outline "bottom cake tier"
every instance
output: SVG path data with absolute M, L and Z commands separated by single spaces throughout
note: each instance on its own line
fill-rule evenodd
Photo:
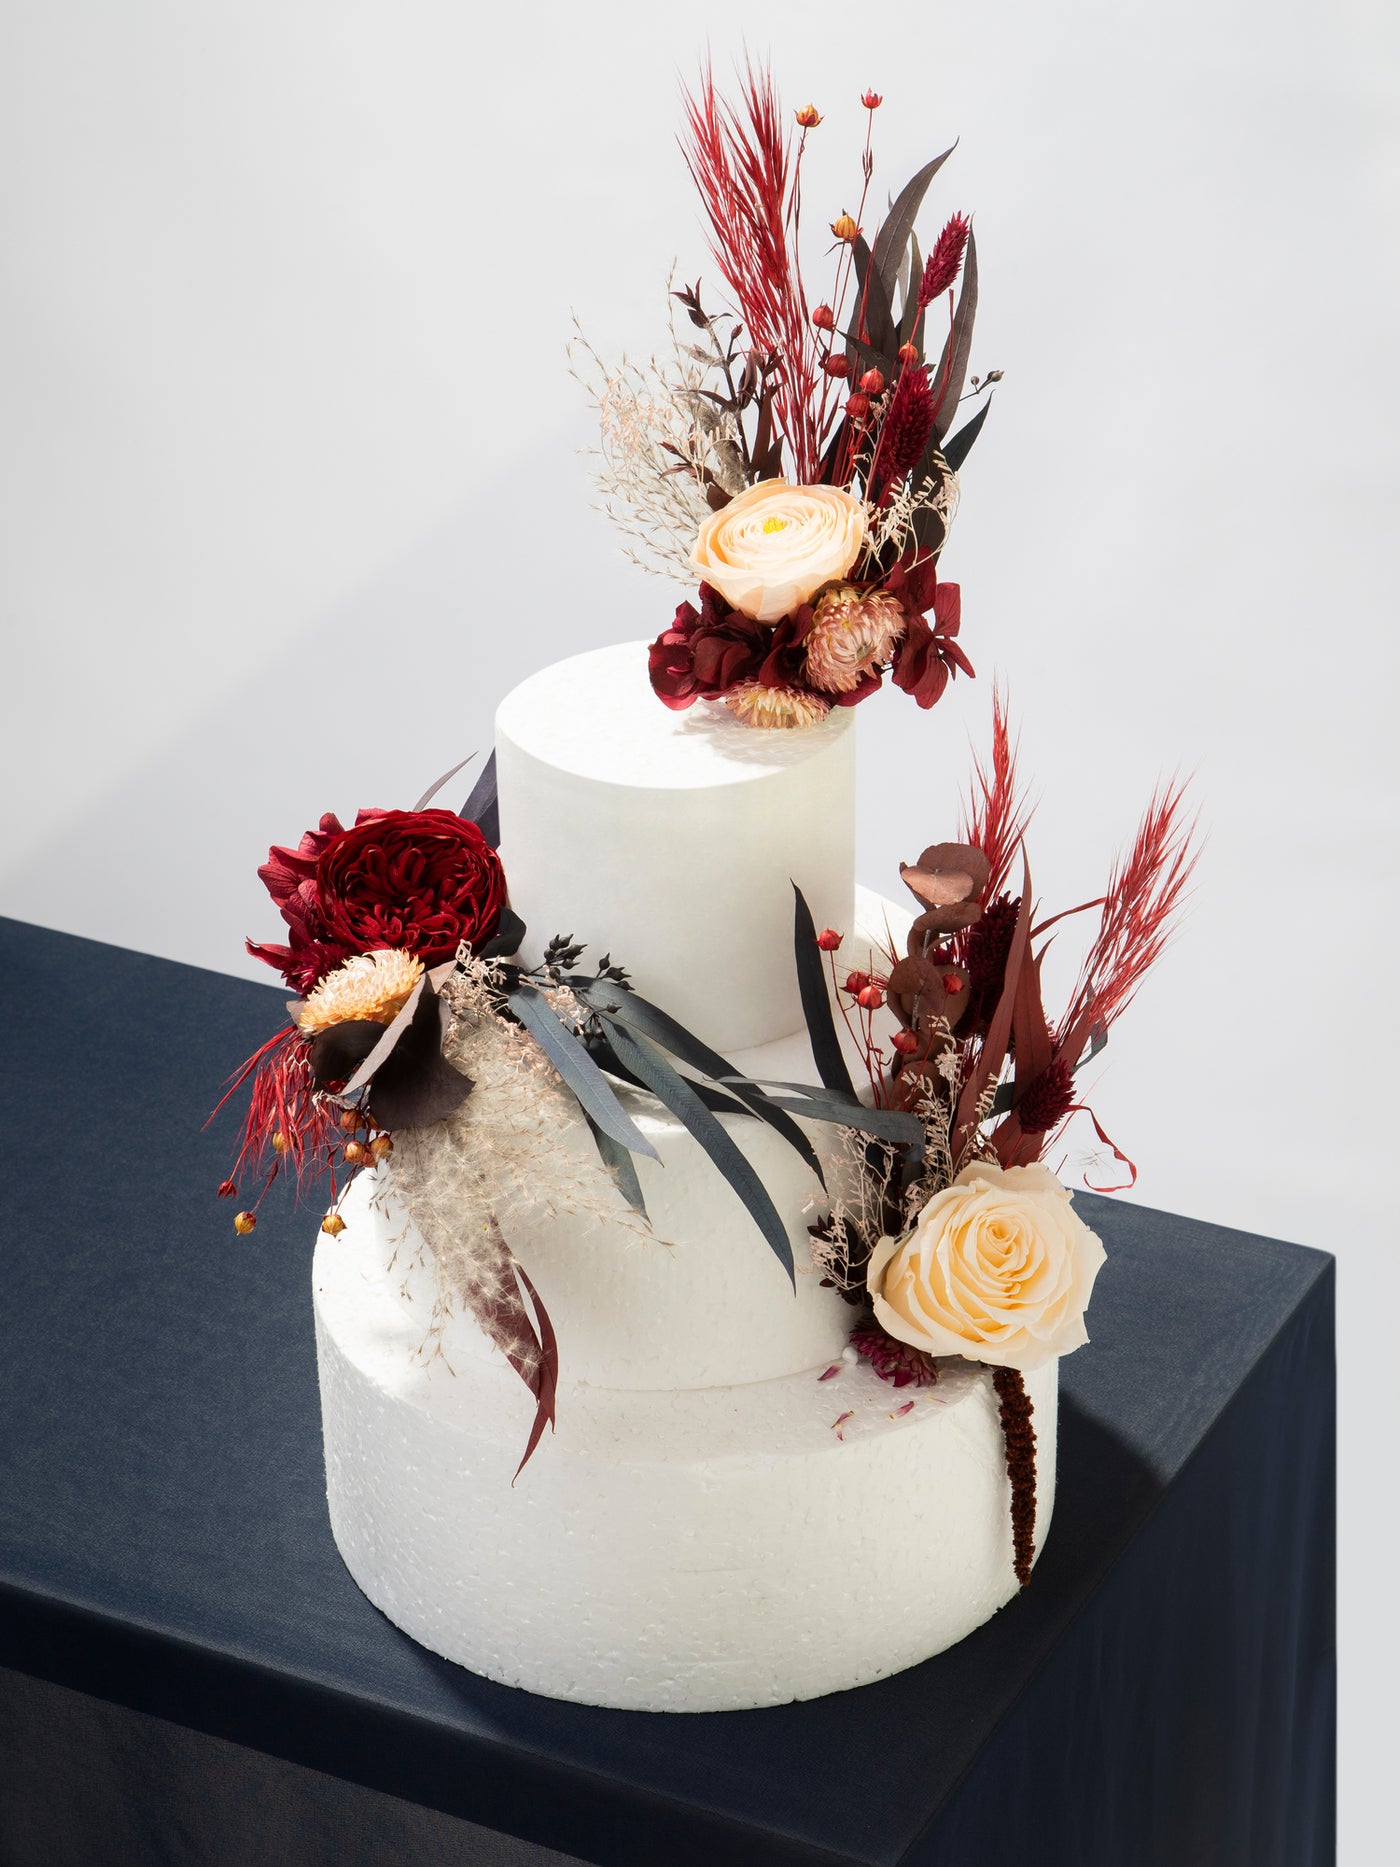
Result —
M 351 1574 L 372 1602 L 416 1641 L 483 1676 L 554 1698 L 652 1712 L 745 1709 L 824 1695 L 898 1672 L 960 1641 L 1016 1594 L 1003 1441 L 989 1372 L 961 1361 L 942 1362 L 935 1387 L 895 1389 L 849 1351 L 838 1363 L 748 1385 L 681 1390 L 616 1390 L 576 1383 L 560 1386 L 557 1425 L 513 1484 L 534 1403 L 501 1357 L 447 1361 L 404 1261 L 392 1260 L 352 1188 L 340 1237 L 320 1236 L 312 1273 L 332 1533 Z M 1037 1554 L 1050 1524 L 1055 1472 L 1057 1363 L 1026 1376 L 1037 1437 Z

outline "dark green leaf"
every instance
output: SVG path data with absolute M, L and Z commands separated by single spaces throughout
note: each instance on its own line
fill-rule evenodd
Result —
M 604 1165 L 611 1171 L 621 1192 L 631 1207 L 643 1217 L 647 1216 L 645 1203 L 632 1154 L 588 1116 L 585 1110 L 585 1116 Z
M 958 471 L 978 436 L 990 410 L 992 398 L 990 394 L 977 413 L 945 443 L 942 451 L 948 464 L 954 471 Z
M 829 997 L 821 949 L 816 945 L 816 931 L 810 910 L 798 885 L 794 882 L 795 909 L 794 930 L 794 952 L 801 1001 L 814 1061 L 821 1081 L 828 1090 L 854 1104 L 857 1098 L 837 1033 Z
M 499 841 L 499 826 L 496 769 L 496 755 L 493 749 L 479 775 L 470 795 L 459 813 L 464 819 L 476 823 L 486 841 L 495 848 Z
M 507 998 L 510 1010 L 537 1041 L 589 1118 L 625 1148 L 659 1159 L 655 1148 L 643 1135 L 619 1103 L 613 1089 L 578 1037 L 563 1025 L 540 993 L 523 983 Z
M 788 1232 L 757 1172 L 716 1117 L 706 1107 L 693 1085 L 680 1075 L 660 1053 L 621 1023 L 603 1014 L 610 1039 L 621 1061 L 644 1082 L 650 1091 L 685 1126 L 741 1200 L 795 1287 L 795 1268 Z
M 953 152 L 955 144 L 919 170 L 900 193 L 877 232 L 874 250 L 874 262 L 887 298 L 892 295 L 901 259 L 913 229 L 915 220 L 932 179 Z
M 856 284 L 855 299 L 845 353 L 853 366 L 870 367 L 871 355 L 882 360 L 879 365 L 888 374 L 892 368 L 894 353 L 898 346 L 891 303 L 892 281 L 887 285 L 872 268 L 870 251 L 862 237 L 858 235 L 852 247 Z
M 792 1119 L 720 1055 L 659 1008 L 632 992 L 622 994 L 580 984 L 576 987 L 584 1001 L 598 1010 L 611 1003 L 614 1017 L 667 1050 L 685 1064 L 717 1082 L 722 1082 L 757 1116 L 764 1120 L 790 1144 L 820 1181 L 825 1184 L 820 1162 L 809 1140 Z

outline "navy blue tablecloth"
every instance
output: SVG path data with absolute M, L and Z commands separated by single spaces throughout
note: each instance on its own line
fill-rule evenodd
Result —
M 1326 1254 L 1081 1194 L 1109 1253 L 1094 1296 L 1092 1345 L 1064 1362 L 1060 1465 L 1053 1531 L 1028 1591 L 958 1648 L 892 1680 L 812 1703 L 750 1713 L 673 1717 L 594 1710 L 532 1697 L 476 1678 L 418 1647 L 367 1604 L 338 1560 L 326 1520 L 309 1284 L 315 1214 L 270 1201 L 255 1235 L 238 1239 L 213 1192 L 232 1153 L 232 1119 L 200 1129 L 228 1071 L 279 1025 L 279 991 L 11 922 L 0 922 L 5 1163 L 0 1361 L 0 1664 L 9 1679 L 105 1702 L 106 1710 L 340 1779 L 346 1798 L 373 1791 L 594 1863 L 901 1867 L 1319 1867 L 1333 1858 L 1333 1262 Z M 54 1739 L 14 1766 L 32 1806 L 48 1794 L 46 1861 L 126 1859 L 85 1799 L 40 1780 Z M 25 1867 L 39 1846 L 0 1796 L 0 1862 Z M 222 1862 L 217 1832 L 184 1843 L 152 1838 L 145 1858 Z M 302 1838 L 292 1859 L 346 1861 L 344 1843 L 317 1855 Z M 891 1611 L 871 1575 L 871 1613 Z

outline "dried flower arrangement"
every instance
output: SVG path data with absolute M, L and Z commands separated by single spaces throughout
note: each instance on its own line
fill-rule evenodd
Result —
M 967 381 L 978 289 L 976 244 L 968 218 L 954 212 L 924 257 L 914 225 L 926 194 L 952 149 L 928 162 L 903 188 L 867 241 L 864 222 L 874 170 L 873 125 L 882 97 L 867 89 L 859 203 L 830 221 L 834 274 L 827 300 L 811 304 L 802 264 L 802 166 L 809 136 L 824 120 L 811 104 L 797 111 L 790 131 L 770 73 L 749 65 L 733 102 L 720 96 L 708 66 L 687 99 L 683 151 L 709 226 L 710 250 L 733 308 L 708 308 L 699 283 L 670 292 L 691 333 L 671 319 L 669 357 L 610 368 L 581 337 L 574 361 L 600 415 L 599 484 L 606 510 L 642 566 L 699 583 L 698 606 L 685 600 L 650 649 L 650 677 L 657 696 L 673 709 L 716 701 L 752 727 L 804 727 L 866 699 L 889 676 L 924 709 L 936 704 L 952 675 L 974 671 L 959 643 L 960 589 L 935 573 L 957 499 L 957 474 L 984 423 L 999 370 Z M 952 432 L 964 401 L 980 401 L 978 411 Z M 942 345 L 935 361 L 925 351 L 935 335 Z
M 1032 1555 L 1036 1437 L 1023 1373 L 1078 1346 L 1102 1250 L 1044 1157 L 1080 1112 L 1130 1174 L 1075 1086 L 1168 940 L 1196 860 L 1179 784 L 1158 792 L 1101 897 L 1048 916 L 1035 904 L 1025 846 L 1030 817 L 1002 695 L 996 693 L 990 759 L 976 765 L 956 841 L 931 844 L 900 873 L 919 909 L 906 938 L 853 972 L 838 967 L 842 933 L 817 927 L 795 889 L 793 955 L 818 1083 L 754 1081 L 638 992 L 609 954 L 587 971 L 582 943 L 558 934 L 528 967 L 496 840 L 494 758 L 459 814 L 431 806 L 442 779 L 410 811 L 362 810 L 348 828 L 331 814 L 258 870 L 289 931 L 285 945 L 248 943 L 295 991 L 289 1022 L 235 1073 L 226 1097 L 248 1091 L 241 1149 L 222 1198 L 251 1175 L 262 1189 L 233 1222 L 245 1234 L 277 1173 L 331 1180 L 324 1231 L 335 1237 L 347 1178 L 386 1164 L 444 1279 L 528 1387 L 536 1407 L 522 1466 L 554 1418 L 560 1354 L 550 1317 L 508 1242 L 513 1219 L 534 1200 L 644 1228 L 648 1224 L 634 1155 L 656 1153 L 617 1096 L 618 1084 L 649 1094 L 681 1124 L 735 1192 L 790 1279 L 796 1270 L 784 1220 L 725 1121 L 763 1120 L 812 1172 L 814 1271 L 854 1305 L 852 1350 L 893 1388 L 932 1386 L 948 1357 L 987 1367 L 1005 1440 L 1016 1574 L 1025 1583 Z M 953 214 L 925 260 L 913 224 L 942 155 L 901 191 L 867 245 L 861 226 L 873 170 L 870 129 L 881 98 L 869 91 L 860 205 L 831 223 L 838 263 L 830 301 L 809 310 L 799 254 L 801 166 L 816 109 L 798 111 L 795 149 L 767 74 L 749 69 L 736 105 L 720 100 L 708 71 L 688 104 L 687 154 L 734 311 L 707 311 L 697 285 L 671 293 L 700 343 L 672 328 L 673 358 L 608 372 L 595 356 L 604 500 L 643 563 L 703 580 L 650 650 L 652 689 L 673 710 L 712 700 L 752 727 L 802 727 L 869 696 L 886 675 L 928 708 L 961 669 L 959 589 L 936 576 L 962 466 L 990 403 L 950 434 L 966 381 L 978 284 L 970 223 Z M 1098 910 L 1098 924 L 1064 1010 L 1050 1018 L 1041 991 L 1047 935 L 1068 917 Z M 926 315 L 946 297 L 950 325 L 936 365 L 924 360 Z M 565 1144 L 583 1125 L 597 1159 Z

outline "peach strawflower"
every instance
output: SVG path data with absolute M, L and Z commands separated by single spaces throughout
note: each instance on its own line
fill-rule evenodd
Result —
M 302 1031 L 310 1034 L 349 1020 L 362 1020 L 389 1025 L 406 1002 L 425 971 L 420 958 L 405 951 L 384 949 L 357 956 L 327 975 L 307 998 L 296 1017 Z
M 763 728 L 792 728 L 813 725 L 826 717 L 830 710 L 830 703 L 815 695 L 795 689 L 768 687 L 755 680 L 748 680 L 738 684 L 723 696 L 724 704 L 743 724 Z
M 883 593 L 867 594 L 848 584 L 827 591 L 816 605 L 813 621 L 806 639 L 806 678 L 823 692 L 838 693 L 853 691 L 876 663 L 888 663 L 905 630 L 905 614 L 897 599 Z

